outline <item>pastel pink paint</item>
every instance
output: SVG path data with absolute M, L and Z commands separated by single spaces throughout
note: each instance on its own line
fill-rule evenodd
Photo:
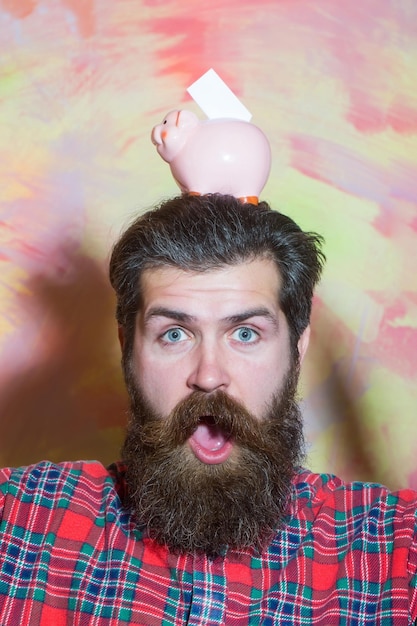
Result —
M 205 72 L 216 61 L 209 61 L 205 54 L 205 37 L 208 23 L 194 16 L 191 10 L 191 15 L 177 17 L 173 15 L 168 18 L 157 18 L 149 20 L 148 25 L 150 31 L 159 35 L 164 40 L 172 37 L 172 33 L 184 33 L 183 37 L 175 38 L 175 43 L 166 46 L 155 50 L 156 57 L 164 62 L 162 69 L 158 73 L 162 75 L 178 74 L 186 76 L 186 83 L 190 83 Z
M 385 199 L 388 189 L 386 179 L 387 173 L 385 168 L 374 163 L 362 155 L 358 155 L 355 151 L 344 145 L 314 136 L 294 134 L 287 139 L 291 149 L 290 164 L 297 170 L 312 178 L 325 182 L 342 191 L 358 197 L 364 197 L 380 204 Z
M 410 224 L 411 229 L 415 232 L 417 233 L 417 215 L 412 221 Z
M 388 111 L 366 102 L 366 95 L 362 101 L 357 101 L 353 103 L 347 116 L 347 118 L 355 127 L 359 131 L 363 133 L 375 133 L 383 131 L 391 127 L 393 131 L 400 134 L 412 134 L 417 132 L 417 111 L 400 103 L 390 108 Z
M 95 11 L 94 0 L 61 0 L 62 5 L 71 11 L 76 18 L 79 31 L 83 37 L 89 37 L 94 34 L 95 28 Z M 0 6 L 11 15 L 17 19 L 23 19 L 31 15 L 38 5 L 38 0 L 0 0 Z
M 362 133 L 369 133 L 371 134 L 381 132 L 387 127 L 387 121 L 384 112 L 365 100 L 368 98 L 364 95 L 362 100 L 358 100 L 353 102 L 347 115 L 347 119 L 356 129 Z
M 413 379 L 417 374 L 417 362 L 416 358 L 417 350 L 417 329 L 409 326 L 396 325 L 397 321 L 402 319 L 407 313 L 408 308 L 404 298 L 408 296 L 404 292 L 402 295 L 403 300 L 397 300 L 392 303 L 387 303 L 384 294 L 376 293 L 372 293 L 373 298 L 385 305 L 383 317 L 381 321 L 378 334 L 374 342 L 369 344 L 369 348 L 371 352 L 379 362 L 392 371 L 407 379 Z
M 382 235 L 387 238 L 391 237 L 395 229 L 397 222 L 397 218 L 394 211 L 391 207 L 386 207 L 380 206 L 378 215 L 374 219 L 372 223 L 373 227 Z
M 414 490 L 417 491 L 417 469 L 413 471 L 408 475 L 407 485 L 408 483 L 409 488 Z
M 388 123 L 394 131 L 400 134 L 411 134 L 417 132 L 417 110 L 402 104 L 403 103 L 398 103 L 390 109 L 387 118 Z
M 0 6 L 7 12 L 14 17 L 18 19 L 23 19 L 30 15 L 33 11 L 37 5 L 37 0 L 0 0 Z
M 93 35 L 95 31 L 95 5 L 94 0 L 82 0 L 81 2 L 78 0 L 61 0 L 62 4 L 69 9 L 70 9 L 76 18 L 79 31 L 82 36 L 87 38 Z
M 225 51 L 222 45 L 215 46 L 214 42 L 219 39 L 219 32 L 214 26 L 211 12 L 207 13 L 207 19 L 202 18 L 200 13 L 196 13 L 194 5 L 186 2 L 176 4 L 170 16 L 152 18 L 146 23 L 149 31 L 159 36 L 162 45 L 155 48 L 154 56 L 162 62 L 156 68 L 155 73 L 160 76 L 173 75 L 182 77 L 185 88 L 206 72 L 210 67 L 214 67 L 220 74 L 222 78 L 238 97 L 242 95 L 240 73 L 228 71 L 225 61 Z M 241 10 L 243 2 L 229 0 L 228 4 L 231 11 L 235 5 L 237 10 Z M 148 0 L 144 3 L 154 7 L 154 0 Z M 223 13 L 227 9 L 222 2 L 219 7 Z M 190 100 L 184 89 L 184 101 Z M 171 44 L 173 33 L 179 34 Z M 254 2 L 250 1 L 245 3 L 251 6 Z M 213 11 L 214 7 L 212 3 L 209 8 Z
M 289 137 L 289 143 L 291 151 L 290 163 L 292 167 L 308 177 L 324 182 L 330 182 L 330 178 L 323 173 L 324 165 L 320 154 L 319 153 L 318 145 L 315 139 L 304 135 L 293 135 Z

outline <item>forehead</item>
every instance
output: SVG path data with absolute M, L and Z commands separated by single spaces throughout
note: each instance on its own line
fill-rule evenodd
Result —
M 181 304 L 193 300 L 198 300 L 200 307 L 209 301 L 219 301 L 219 303 L 232 302 L 260 301 L 278 304 L 281 279 L 275 263 L 269 259 L 256 259 L 243 263 L 214 269 L 202 272 L 186 271 L 175 267 L 167 266 L 144 270 L 141 278 L 142 308 L 145 309 L 160 300 L 169 300 L 171 305 L 177 301 Z

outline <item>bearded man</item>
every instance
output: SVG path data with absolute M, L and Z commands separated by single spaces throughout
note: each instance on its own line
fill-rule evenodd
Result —
M 300 362 L 307 348 L 312 291 L 322 269 L 318 236 L 301 232 L 289 219 L 263 204 L 256 208 L 220 195 L 202 199 L 191 196 L 173 200 L 132 225 L 113 251 L 109 273 L 118 298 L 117 314 L 123 348 L 123 367 L 132 407 L 132 418 L 123 453 L 131 502 L 141 529 L 173 550 L 215 555 L 228 548 L 263 547 L 286 517 L 291 496 L 291 481 L 302 455 L 302 434 L 300 413 L 295 397 Z M 274 239 L 273 232 L 286 233 Z
M 410 625 L 417 619 L 417 493 L 404 491 L 393 494 L 380 485 L 346 483 L 332 476 L 314 474 L 301 467 L 303 456 L 302 421 L 295 395 L 300 366 L 308 347 L 312 298 L 324 261 L 319 235 L 304 232 L 289 218 L 271 209 L 265 202 L 252 206 L 227 195 L 183 196 L 168 201 L 135 220 L 115 245 L 110 262 L 110 280 L 116 294 L 123 369 L 131 403 L 131 415 L 121 461 L 107 470 L 98 463 L 43 464 L 2 472 L 0 483 L 1 531 L 0 624 L 85 625 L 97 626 L 191 624 L 369 625 L 381 624 Z

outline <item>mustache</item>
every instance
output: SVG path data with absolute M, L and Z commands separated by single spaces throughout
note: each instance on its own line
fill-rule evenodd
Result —
M 171 450 L 183 446 L 201 423 L 208 424 L 222 431 L 225 436 L 233 440 L 235 444 L 248 450 L 252 450 L 259 454 L 271 452 L 271 437 L 279 426 L 276 420 L 270 418 L 265 420 L 259 419 L 253 415 L 241 403 L 222 391 L 217 391 L 211 394 L 199 391 L 195 391 L 178 403 L 166 419 L 148 413 L 147 419 L 142 422 L 140 428 L 140 439 L 145 452 L 159 450 L 162 455 Z M 274 399 L 273 404 L 276 404 L 278 399 Z

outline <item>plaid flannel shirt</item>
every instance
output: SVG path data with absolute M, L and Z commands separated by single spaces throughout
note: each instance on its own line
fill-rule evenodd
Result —
M 200 555 L 175 555 L 137 532 L 131 513 L 123 505 L 123 467 L 114 465 L 110 472 L 97 462 L 55 464 L 43 463 L 26 468 L 3 470 L 0 475 L 1 544 L 0 563 L 0 626 L 100 626 L 189 624 L 206 626 L 218 624 L 309 625 L 411 625 L 417 617 L 417 566 L 416 523 L 417 494 L 408 490 L 394 494 L 379 485 L 356 483 L 347 484 L 332 476 L 300 471 L 295 480 L 291 516 L 262 555 L 253 550 L 231 551 L 213 560 Z

